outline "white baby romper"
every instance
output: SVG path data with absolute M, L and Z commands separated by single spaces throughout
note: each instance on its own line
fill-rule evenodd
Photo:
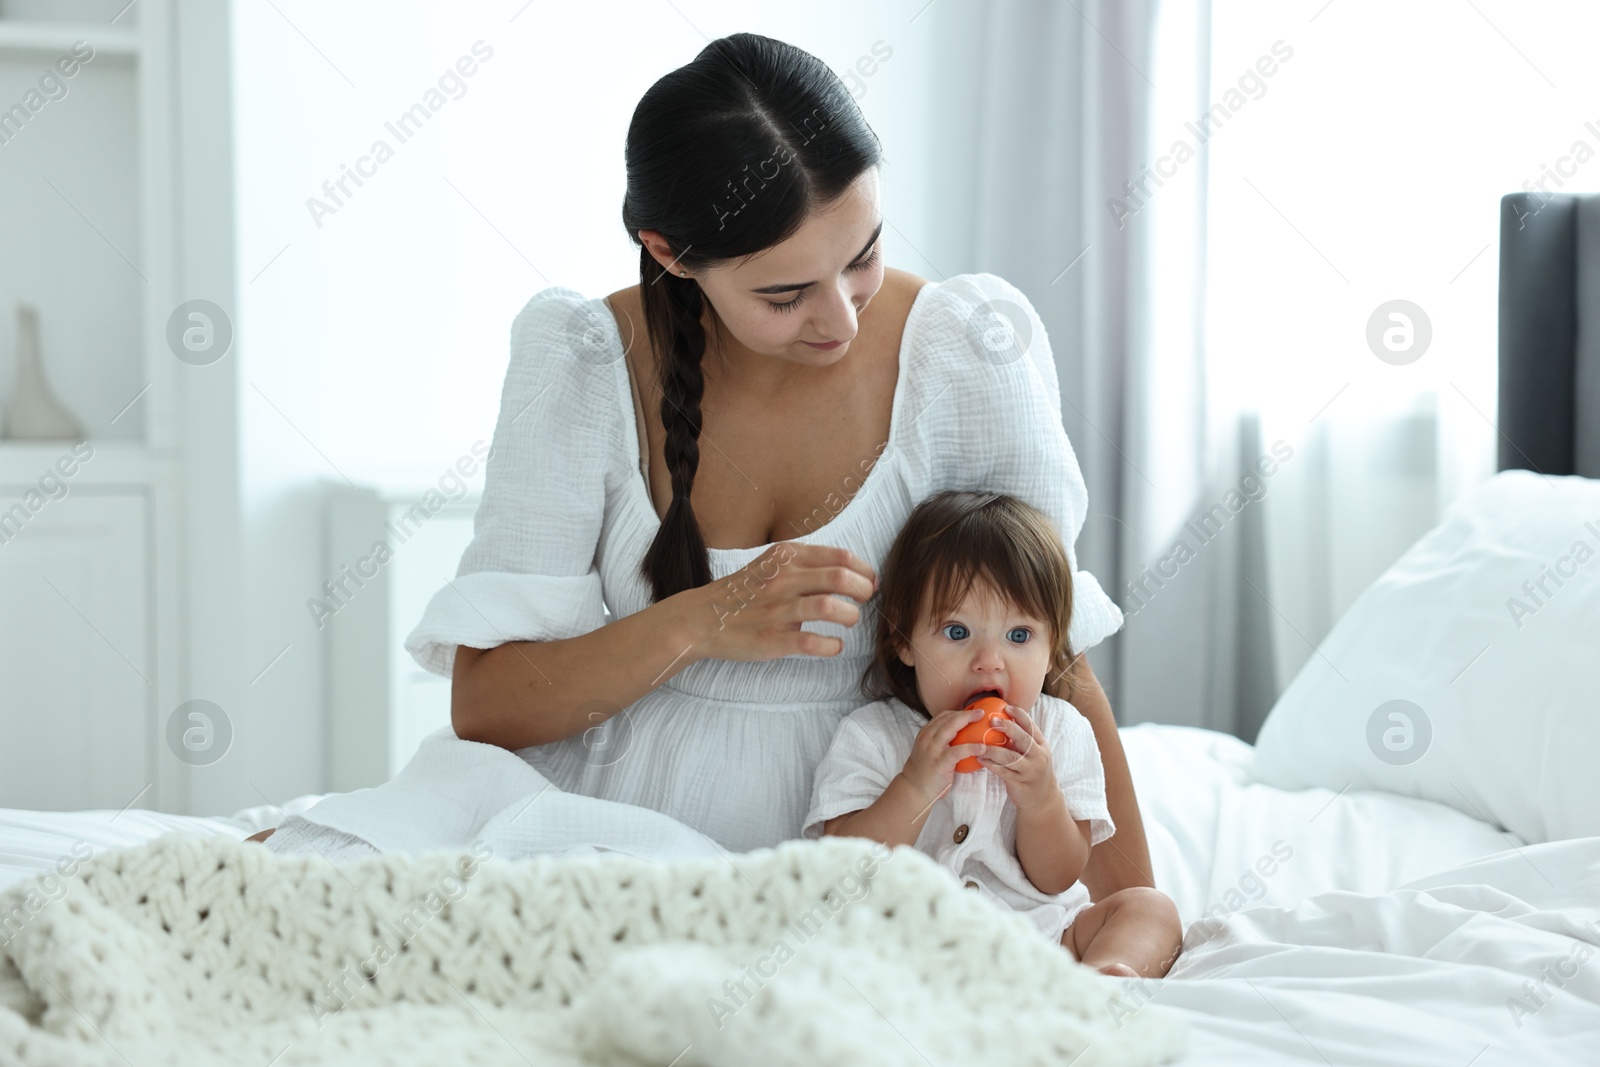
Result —
M 999 776 L 981 767 L 974 773 L 954 773 L 950 790 L 932 805 L 914 844 L 987 899 L 1026 916 L 1045 938 L 1057 942 L 1078 913 L 1092 903 L 1081 879 L 1062 893 L 1045 894 L 1032 885 L 1016 855 L 1016 811 Z M 802 837 L 821 838 L 824 821 L 866 807 L 880 796 L 910 757 L 916 735 L 929 720 L 895 697 L 862 706 L 846 717 L 818 768 Z M 1090 820 L 1090 847 L 1112 836 L 1115 829 L 1106 804 L 1103 769 L 1091 724 L 1067 701 L 1042 693 L 1033 709 L 1034 720 L 1044 734 L 1059 787 L 1074 820 Z

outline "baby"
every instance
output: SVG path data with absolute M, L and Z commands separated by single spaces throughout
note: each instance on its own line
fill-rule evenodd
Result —
M 1180 931 L 1173 902 L 1153 888 L 1125 888 L 1094 904 L 1080 878 L 1094 845 L 1114 835 L 1093 727 L 1069 702 L 1042 692 L 1047 680 L 1066 672 L 1073 661 L 1067 639 L 1072 606 L 1071 572 L 1058 531 L 1048 517 L 1012 495 L 950 491 L 932 495 L 913 511 L 891 547 L 882 571 L 874 660 L 863 678 L 863 691 L 880 698 L 845 717 L 818 767 L 801 836 L 850 835 L 912 846 L 933 857 L 983 897 L 1024 914 L 1040 932 L 1104 974 L 1133 977 L 1164 975 L 1177 951 Z M 964 706 L 985 693 L 1001 697 L 1014 721 L 989 719 L 1007 738 L 1005 745 L 951 744 L 956 732 L 985 713 Z M 957 761 L 975 755 L 979 769 L 957 773 Z

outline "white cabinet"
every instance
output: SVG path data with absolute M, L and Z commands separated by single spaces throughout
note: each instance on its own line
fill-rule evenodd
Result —
M 0 483 L 0 509 L 8 510 L 13 521 L 0 520 L 0 701 L 0 806 L 63 810 L 91 807 L 119 809 L 139 801 L 147 806 L 158 773 L 155 669 L 153 664 L 147 498 L 141 491 L 74 488 L 31 513 L 19 502 L 33 486 Z
M 194 693 L 187 656 L 186 590 L 210 597 L 215 581 L 194 580 L 190 560 L 220 555 L 213 545 L 197 553 L 185 547 L 187 457 L 211 455 L 219 440 L 196 435 L 183 405 L 219 408 L 204 392 L 228 367 L 195 367 L 177 358 L 167 339 L 169 320 L 187 299 L 224 299 L 232 277 L 210 268 L 192 201 L 216 185 L 203 173 L 180 174 L 179 159 L 197 127 L 193 64 L 184 65 L 174 4 L 185 3 L 189 23 L 217 36 L 188 0 L 0 0 L 0 205 L 0 403 L 12 401 L 19 300 L 36 306 L 45 373 L 56 394 L 85 426 L 93 454 L 54 497 L 41 479 L 75 449 L 72 441 L 0 441 L 0 514 L 37 492 L 46 499 L 19 527 L 0 524 L 0 806 L 45 809 L 141 807 L 184 810 L 196 760 L 173 754 L 166 741 L 166 719 Z M 187 504 L 198 515 L 216 503 L 190 490 Z M 179 78 L 189 78 L 190 98 L 177 99 Z M 188 281 L 197 274 L 208 281 L 204 292 Z
M 178 555 L 171 540 L 163 543 L 155 532 L 176 524 L 175 463 L 152 459 L 144 447 L 112 442 L 66 443 L 0 443 L 0 807 L 64 810 L 163 806 L 182 796 L 185 765 L 195 762 L 167 750 L 166 719 L 180 706 L 181 664 L 175 655 L 162 656 L 163 634 L 171 649 L 178 602 Z

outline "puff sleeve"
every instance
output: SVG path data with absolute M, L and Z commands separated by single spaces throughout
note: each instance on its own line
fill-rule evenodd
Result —
M 472 538 L 453 578 L 434 594 L 404 645 L 419 665 L 436 674 L 450 677 L 457 645 L 488 649 L 513 640 L 554 640 L 582 635 L 603 625 L 606 611 L 595 553 L 604 520 L 610 457 L 621 434 L 614 386 L 608 384 L 613 368 L 595 355 L 596 326 L 603 330 L 592 304 L 576 291 L 553 286 L 533 296 L 513 321 L 508 364 Z
M 820 839 L 823 835 L 823 824 L 829 819 L 867 807 L 880 797 L 905 761 L 895 761 L 879 740 L 893 726 L 892 715 L 886 703 L 876 702 L 853 712 L 842 720 L 827 751 L 814 772 L 812 798 L 799 835 L 804 839 Z
M 950 278 L 952 320 L 949 324 L 961 338 L 969 397 L 982 396 L 982 464 L 974 481 L 984 489 L 1009 493 L 1027 501 L 1052 519 L 1061 535 L 1073 575 L 1073 609 L 1068 638 L 1074 652 L 1082 652 L 1119 630 L 1123 622 L 1123 614 L 1092 573 L 1078 567 L 1075 545 L 1087 515 L 1088 495 L 1077 457 L 1064 428 L 1056 363 L 1044 325 L 1025 294 L 1002 278 L 985 272 Z

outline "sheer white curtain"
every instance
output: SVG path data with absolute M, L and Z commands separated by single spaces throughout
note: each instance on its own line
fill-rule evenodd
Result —
M 1466 5 L 1430 0 L 1397 6 L 1372 0 L 1295 4 L 1267 0 L 1217 0 L 1213 16 L 1214 86 L 1226 83 L 1276 40 L 1294 51 L 1241 125 L 1216 137 L 1210 156 L 1207 352 L 1241 404 L 1260 413 L 1263 438 L 1293 440 L 1296 450 L 1263 501 L 1277 686 L 1285 685 L 1357 595 L 1439 518 L 1447 504 L 1495 470 L 1497 260 L 1501 196 L 1514 191 L 1585 192 L 1600 188 L 1600 126 L 1593 117 L 1600 75 L 1590 53 L 1600 26 L 1600 6 L 1577 0 L 1543 0 L 1539 19 L 1502 0 Z
M 1079 0 L 1074 3 L 995 3 L 986 10 L 985 72 L 979 106 L 974 264 L 1007 277 L 1029 294 L 1049 330 L 1059 371 L 1064 419 L 1089 485 L 1090 512 L 1079 546 L 1080 562 L 1095 573 L 1129 616 L 1126 628 L 1091 655 L 1121 722 L 1159 721 L 1204 726 L 1252 737 L 1273 697 L 1271 639 L 1264 602 L 1240 594 L 1265 583 L 1260 509 L 1230 507 L 1251 464 L 1263 451 L 1260 431 L 1208 369 L 1202 340 L 1207 131 L 1190 127 L 1208 112 L 1209 3 L 1186 0 Z
M 1084 468 L 1091 506 L 1080 557 L 1125 608 L 1128 626 L 1092 657 L 1123 723 L 1153 720 L 1223 729 L 1252 741 L 1270 706 L 1357 595 L 1438 519 L 1451 500 L 1494 471 L 1496 268 L 1500 195 L 1513 190 L 1591 191 L 1600 186 L 1600 131 L 1589 104 L 1600 91 L 1600 72 L 1584 49 L 1600 26 L 1600 8 L 1572 0 L 1550 0 L 1545 29 L 1514 21 L 1510 5 L 1249 0 L 1075 0 L 1067 5 L 994 3 L 985 8 L 972 263 L 1010 278 L 1032 296 L 1054 340 L 1065 421 Z

